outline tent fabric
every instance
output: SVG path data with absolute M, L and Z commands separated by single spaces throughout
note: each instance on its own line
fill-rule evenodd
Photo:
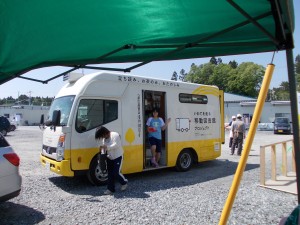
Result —
M 294 13 L 292 0 L 253 0 L 249 1 L 241 0 L 217 0 L 213 1 L 199 0 L 149 0 L 139 1 L 125 0 L 121 1 L 113 0 L 108 1 L 90 0 L 62 0 L 56 1 L 42 0 L 0 0 L 0 84 L 33 69 L 42 67 L 59 65 L 79 67 L 83 65 L 132 62 L 144 62 L 220 56 L 293 49 Z

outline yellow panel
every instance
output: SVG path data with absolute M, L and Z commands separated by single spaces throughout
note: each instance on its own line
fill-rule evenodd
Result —
M 221 143 L 216 140 L 195 140 L 197 141 L 176 142 L 167 144 L 168 153 L 167 154 L 167 166 L 172 167 L 176 165 L 176 161 L 181 150 L 187 148 L 191 148 L 195 150 L 198 156 L 198 162 L 212 160 L 220 156 L 221 154 Z M 139 172 L 143 171 L 144 154 L 143 153 L 143 145 L 129 145 L 124 147 L 124 159 L 122 169 L 122 173 L 127 174 L 132 173 Z M 88 149 L 82 149 L 72 150 L 71 154 L 72 156 L 72 170 L 88 170 L 92 159 L 98 152 L 98 148 L 92 148 Z M 62 175 L 67 176 L 66 174 L 74 173 L 70 169 L 70 164 L 68 160 L 64 160 L 65 162 L 65 167 L 61 168 L 61 172 L 53 171 Z M 215 144 L 219 144 L 219 150 L 214 149 Z M 62 163 L 58 162 L 52 161 L 53 164 L 57 164 Z M 81 160 L 78 159 L 81 158 Z
M 86 149 L 73 149 L 71 152 L 72 171 L 73 170 L 85 170 L 89 169 L 90 163 L 94 156 L 99 153 L 99 148 L 88 148 Z
M 68 160 L 64 160 L 60 162 L 58 162 L 54 160 L 52 160 L 41 155 L 40 156 L 40 160 L 43 166 L 44 164 L 44 166 L 48 165 L 51 171 L 61 175 L 64 176 L 72 177 L 74 176 L 74 172 L 70 169 L 70 161 Z
M 174 143 L 169 143 L 168 146 L 168 161 L 167 166 L 172 167 L 176 165 L 176 162 L 179 154 L 181 150 L 188 148 L 194 149 L 196 152 L 198 156 L 198 162 L 211 160 L 215 159 L 221 155 L 221 143 L 218 142 L 220 141 L 212 140 L 199 140 L 195 141 L 191 141 Z M 219 150 L 214 150 L 214 147 L 217 142 L 219 145 Z
M 142 145 L 131 145 L 129 146 L 124 146 L 124 159 L 122 168 L 122 172 L 125 173 L 130 173 L 139 172 L 143 170 L 143 149 Z M 90 163 L 94 156 L 99 152 L 98 148 L 92 148 L 88 149 L 73 149 L 71 153 L 72 157 L 72 169 L 75 170 L 85 170 L 89 169 Z M 81 161 L 79 161 L 79 158 L 81 158 Z
M 143 145 L 131 145 L 127 146 L 124 146 L 124 159 L 122 168 L 122 172 L 125 174 L 144 171 L 143 170 Z
M 206 95 L 210 94 L 215 96 L 219 96 L 219 92 L 218 88 L 214 87 L 206 86 L 201 86 L 199 87 L 192 92 L 192 94 L 201 94 Z

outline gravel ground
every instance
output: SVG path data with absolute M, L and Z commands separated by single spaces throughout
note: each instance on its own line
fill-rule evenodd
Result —
M 21 158 L 20 172 L 23 178 L 21 194 L 15 198 L 0 204 L 0 224 L 53 224 L 116 224 L 121 225 L 133 224 L 140 225 L 149 224 L 153 225 L 161 224 L 184 225 L 182 224 L 209 225 L 218 224 L 236 169 L 239 157 L 229 155 L 228 143 L 223 145 L 222 156 L 216 160 L 198 164 L 189 171 L 184 173 L 179 173 L 170 168 L 161 170 L 135 174 L 126 176 L 129 180 L 129 188 L 124 192 L 119 191 L 113 196 L 106 196 L 102 194 L 106 186 L 97 187 L 90 184 L 85 177 L 67 178 L 59 176 L 46 170 L 39 162 L 39 156 L 42 139 L 42 133 L 38 127 L 27 127 L 23 126 L 8 134 L 7 139 Z M 292 138 L 292 135 L 275 135 L 269 131 L 258 131 L 254 140 L 243 177 L 232 208 L 227 224 L 238 225 L 278 225 L 281 218 L 290 214 L 297 205 L 297 196 L 295 195 L 259 187 L 259 146 Z M 226 132 L 226 142 L 228 137 Z

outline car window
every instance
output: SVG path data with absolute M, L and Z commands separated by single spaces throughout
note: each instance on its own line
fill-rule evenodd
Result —
M 8 129 L 10 127 L 10 123 L 8 119 L 5 117 L 1 116 L 0 119 L 0 127 L 3 129 Z
M 3 137 L 1 133 L 0 134 L 0 147 L 5 147 L 9 146 L 9 145 L 5 138 Z

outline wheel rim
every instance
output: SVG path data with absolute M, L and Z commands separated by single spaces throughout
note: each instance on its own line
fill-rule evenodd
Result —
M 95 169 L 95 177 L 98 179 L 96 180 L 103 181 L 107 180 L 107 176 L 108 176 L 107 172 L 108 171 L 104 172 L 101 170 L 99 165 L 97 165 L 97 167 Z
M 189 165 L 190 167 L 192 161 L 191 157 L 189 153 L 183 153 L 181 157 L 180 158 L 180 164 L 183 169 L 185 169 L 189 168 Z

